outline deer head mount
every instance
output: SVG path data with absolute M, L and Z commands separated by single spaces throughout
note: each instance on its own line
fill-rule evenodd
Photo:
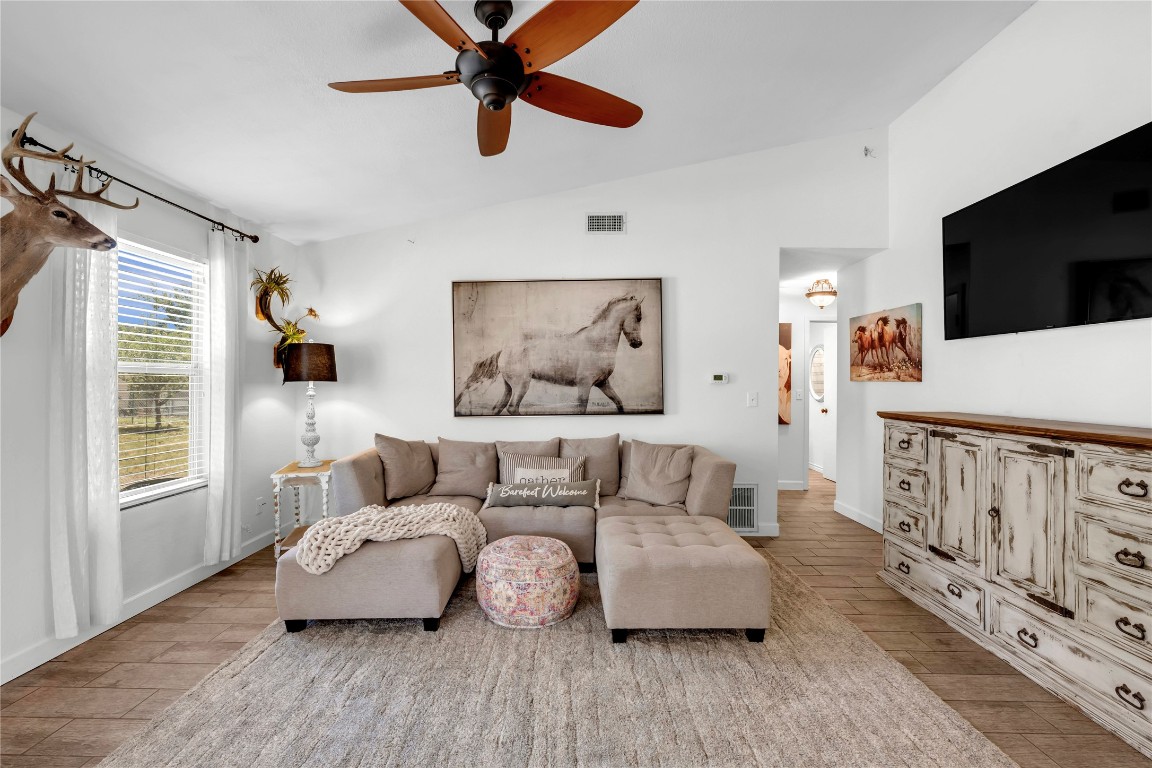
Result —
M 116 247 L 117 242 L 62 202 L 60 198 L 88 200 L 120 209 L 131 209 L 139 206 L 139 199 L 131 205 L 121 205 L 101 197 L 113 182 L 109 181 L 92 193 L 82 190 L 85 170 L 93 161 L 72 160 L 67 155 L 73 144 L 54 152 L 37 152 L 24 148 L 26 130 L 36 113 L 31 113 L 22 123 L 2 152 L 3 169 L 25 190 L 21 191 L 9 178 L 0 175 L 0 194 L 15 207 L 0 219 L 0 336 L 6 332 L 11 323 L 21 290 L 43 266 L 55 247 L 74 247 L 108 252 Z M 43 191 L 30 181 L 24 170 L 25 157 L 76 168 L 76 182 L 72 189 L 57 189 L 55 173 Z

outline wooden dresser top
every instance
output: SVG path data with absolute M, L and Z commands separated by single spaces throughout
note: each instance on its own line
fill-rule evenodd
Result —
M 1037 437 L 1041 437 L 1141 449 L 1152 449 L 1152 429 L 1148 428 L 1084 423 L 951 412 L 916 412 L 880 411 L 876 414 L 884 419 L 939 425 Z

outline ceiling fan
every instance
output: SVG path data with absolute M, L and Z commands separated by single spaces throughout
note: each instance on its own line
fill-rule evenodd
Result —
M 586 44 L 622 17 L 639 0 L 554 0 L 520 26 L 502 43 L 498 34 L 512 16 L 513 4 L 508 0 L 478 0 L 474 6 L 474 16 L 492 32 L 492 40 L 475 42 L 436 0 L 399 0 L 401 4 L 458 53 L 455 69 L 436 75 L 329 83 L 330 88 L 349 93 L 371 93 L 409 90 L 463 83 L 479 101 L 477 134 L 481 156 L 493 156 L 506 150 L 511 124 L 511 104 L 516 98 L 552 113 L 587 122 L 621 128 L 633 126 L 643 115 L 641 108 L 620 98 L 577 81 L 541 71 Z

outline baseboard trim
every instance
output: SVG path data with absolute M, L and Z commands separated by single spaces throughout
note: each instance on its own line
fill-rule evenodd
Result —
M 242 543 L 240 553 L 236 558 L 209 566 L 202 565 L 192 568 L 125 600 L 121 622 L 185 590 L 237 562 L 272 544 L 274 540 L 273 531 L 269 531 Z
M 878 518 L 850 506 L 838 500 L 834 501 L 834 510 L 840 514 L 877 532 L 882 532 L 882 521 Z
M 778 490 L 785 491 L 805 491 L 809 489 L 806 481 L 788 480 L 778 480 Z
M 812 463 L 809 463 L 809 467 L 810 469 L 818 472 L 823 473 L 823 466 Z
M 74 637 L 62 639 L 48 638 L 22 650 L 0 659 L 0 683 L 5 684 L 67 651 L 101 634 L 117 624 L 130 618 L 187 589 L 214 574 L 229 567 L 238 561 L 272 544 L 274 532 L 270 531 L 242 543 L 240 553 L 236 558 L 209 566 L 197 566 L 173 577 L 158 585 L 125 600 L 121 618 L 113 624 L 93 627 Z

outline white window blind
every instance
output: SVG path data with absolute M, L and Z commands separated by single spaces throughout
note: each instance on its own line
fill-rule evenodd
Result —
M 118 423 L 120 494 L 122 507 L 206 483 L 208 467 L 207 402 L 207 264 L 120 239 L 119 244 L 117 305 L 118 327 Z

